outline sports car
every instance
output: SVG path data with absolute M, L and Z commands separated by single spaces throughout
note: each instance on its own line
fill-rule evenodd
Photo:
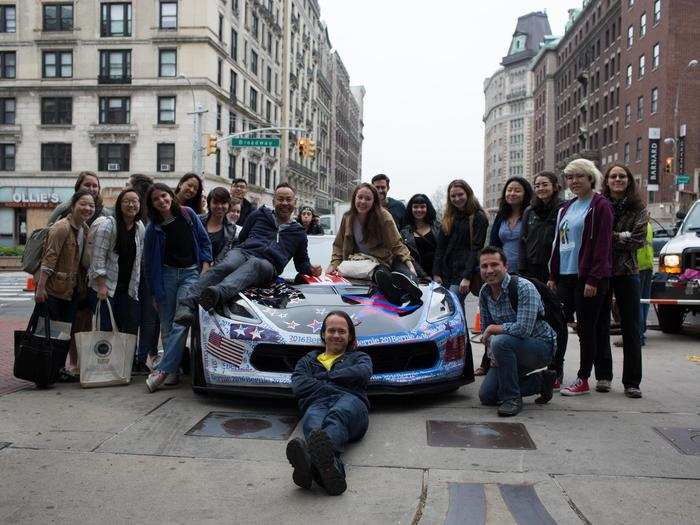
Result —
M 471 350 L 466 323 L 456 295 L 435 282 L 421 282 L 422 298 L 418 303 L 399 306 L 389 303 L 371 283 L 323 275 L 319 278 L 297 275 L 290 265 L 277 283 L 268 288 L 255 288 L 246 291 L 221 311 L 209 313 L 200 308 L 197 322 L 192 330 L 191 359 L 193 389 L 199 393 L 214 392 L 264 396 L 291 396 L 291 374 L 298 360 L 309 351 L 321 347 L 320 328 L 325 315 L 333 310 L 345 310 L 355 322 L 358 348 L 370 355 L 373 363 L 373 373 L 368 388 L 369 393 L 385 395 L 429 393 L 454 390 L 474 380 Z M 334 236 L 309 236 L 309 251 L 312 264 L 329 262 Z

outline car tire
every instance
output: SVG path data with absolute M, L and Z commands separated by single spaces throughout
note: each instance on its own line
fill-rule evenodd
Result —
M 682 327 L 685 315 L 683 308 L 679 306 L 669 305 L 658 305 L 657 314 L 661 331 L 667 334 L 676 334 L 681 332 Z
M 193 390 L 196 394 L 203 395 L 207 395 L 206 382 L 203 370 L 204 366 L 201 348 L 199 318 L 197 314 L 193 323 L 190 329 L 190 349 L 189 356 L 191 375 L 191 382 Z

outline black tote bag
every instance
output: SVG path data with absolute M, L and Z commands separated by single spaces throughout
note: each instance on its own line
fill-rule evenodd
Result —
M 35 308 L 25 331 L 16 331 L 14 335 L 15 351 L 15 357 L 13 373 L 16 378 L 34 382 L 39 388 L 44 388 L 56 382 L 61 368 L 64 367 L 69 349 L 70 340 L 64 340 L 51 337 L 51 321 L 48 314 L 48 310 L 44 305 L 38 304 Z M 43 318 L 44 328 L 43 334 L 37 335 L 37 327 L 41 318 Z

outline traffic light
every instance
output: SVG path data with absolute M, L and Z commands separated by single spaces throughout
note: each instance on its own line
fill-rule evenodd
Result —
M 315 156 L 316 152 L 316 147 L 314 141 L 307 139 L 306 143 L 307 147 L 307 156 L 312 158 Z
M 671 175 L 673 167 L 673 158 L 668 156 L 665 160 L 665 172 L 667 175 Z
M 309 139 L 304 138 L 300 138 L 298 141 L 298 149 L 299 155 L 303 158 L 307 156 L 308 152 Z
M 218 137 L 216 134 L 210 134 L 208 135 L 207 146 L 207 156 L 211 155 L 215 155 L 217 153 L 218 149 L 217 145 Z

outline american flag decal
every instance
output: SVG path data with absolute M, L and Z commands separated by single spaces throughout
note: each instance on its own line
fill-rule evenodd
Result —
M 242 364 L 246 345 L 240 341 L 227 339 L 223 337 L 214 330 L 210 331 L 206 347 L 208 352 L 218 359 L 234 365 L 238 367 Z

